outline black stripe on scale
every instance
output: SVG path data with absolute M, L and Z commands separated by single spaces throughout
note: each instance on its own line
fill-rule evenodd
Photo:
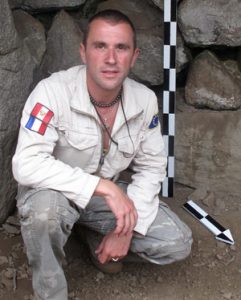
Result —
M 171 0 L 171 21 L 174 22 L 177 20 L 177 0 Z
M 164 113 L 162 117 L 162 123 L 163 123 L 162 127 L 163 131 L 162 134 L 164 135 L 168 135 L 169 131 L 169 115 Z
M 233 244 L 234 241 L 230 239 L 223 233 L 220 234 L 216 236 L 216 237 L 225 241 L 229 241 Z
M 171 37 L 170 32 L 170 22 L 164 22 L 164 45 L 170 45 L 170 35 Z
M 168 156 L 174 157 L 174 136 L 170 136 L 169 134 L 168 141 L 168 152 L 169 150 Z
M 174 193 L 173 189 L 174 185 L 174 178 L 168 178 L 168 197 L 173 197 Z
M 220 224 L 209 215 L 208 214 L 205 218 L 211 223 L 219 230 L 222 232 L 224 232 L 226 229 Z
M 163 72 L 164 70 L 163 76 L 164 76 L 163 80 L 164 86 L 163 84 L 163 88 L 165 91 L 169 91 L 170 89 L 170 69 L 164 69 Z
M 183 206 L 194 216 L 198 219 L 200 220 L 204 218 L 204 216 L 202 215 L 193 208 L 189 203 L 185 203 Z
M 175 69 L 176 65 L 176 44 L 175 46 L 173 45 L 171 46 L 170 47 L 170 68 Z
M 175 114 L 175 92 L 171 91 L 169 93 L 169 113 Z

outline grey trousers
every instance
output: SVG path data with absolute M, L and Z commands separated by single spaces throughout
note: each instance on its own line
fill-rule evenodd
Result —
M 97 232 L 104 234 L 115 228 L 115 218 L 103 199 L 99 197 L 93 197 L 85 209 L 79 209 L 71 202 L 60 193 L 53 190 L 30 190 L 19 198 L 18 203 L 18 207 L 21 225 L 22 236 L 26 247 L 28 260 L 32 268 L 33 274 L 32 282 L 35 295 L 38 300 L 68 300 L 68 295 L 67 284 L 62 267 L 62 262 L 65 255 L 63 248 L 71 232 L 73 225 L 77 222 L 84 225 Z M 167 264 L 183 259 L 188 256 L 191 250 L 192 238 L 190 229 L 170 210 L 166 204 L 160 203 L 159 211 L 152 225 L 149 229 L 145 237 L 133 237 L 130 248 L 130 250 L 146 260 L 161 265 Z M 119 184 L 125 191 L 127 185 Z

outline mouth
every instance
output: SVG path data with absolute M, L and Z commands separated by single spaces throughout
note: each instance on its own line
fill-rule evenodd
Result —
M 117 70 L 103 70 L 102 73 L 105 77 L 116 77 L 119 73 L 119 71 Z

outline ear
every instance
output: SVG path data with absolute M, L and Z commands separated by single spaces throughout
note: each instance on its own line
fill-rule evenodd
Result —
M 138 48 L 136 48 L 133 55 L 131 63 L 131 68 L 134 67 L 136 61 L 140 53 L 140 49 Z
M 80 46 L 80 56 L 84 64 L 86 64 L 86 56 L 85 47 L 83 43 L 81 43 Z

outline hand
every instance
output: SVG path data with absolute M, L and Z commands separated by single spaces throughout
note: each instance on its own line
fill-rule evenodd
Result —
M 127 255 L 129 249 L 132 236 L 132 233 L 128 233 L 127 235 L 123 236 L 119 236 L 112 231 L 105 236 L 95 252 L 97 255 L 99 262 L 103 264 L 109 262 L 113 258 L 117 258 L 121 259 Z
M 101 179 L 96 189 L 94 194 L 98 196 L 103 196 L 116 218 L 117 222 L 117 225 L 114 233 L 120 236 L 122 236 L 132 232 L 133 231 L 137 221 L 137 213 L 133 202 L 117 185 L 110 181 L 105 179 Z

